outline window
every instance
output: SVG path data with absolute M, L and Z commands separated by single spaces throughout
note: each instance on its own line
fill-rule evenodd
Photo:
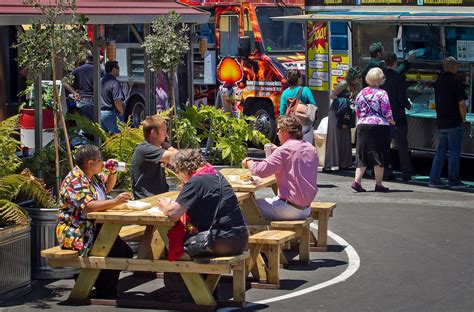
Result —
M 238 35 L 239 37 L 238 28 L 238 15 L 221 15 L 219 23 L 220 37 L 219 41 L 220 47 L 220 56 L 236 56 L 238 53 Z
M 264 47 L 267 52 L 285 52 L 289 51 L 296 52 L 303 52 L 305 41 L 303 22 L 287 21 L 276 21 L 271 19 L 271 17 L 284 16 L 288 16 L 302 14 L 301 8 L 297 7 L 258 7 L 256 10 L 258 23 L 259 25 Z
M 250 38 L 250 48 L 252 52 L 255 50 L 255 40 L 254 33 L 251 21 L 250 15 L 248 10 L 247 8 L 244 12 L 244 36 L 246 36 Z

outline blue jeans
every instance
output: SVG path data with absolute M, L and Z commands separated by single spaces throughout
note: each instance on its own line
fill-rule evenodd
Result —
M 438 135 L 439 139 L 437 151 L 432 164 L 429 183 L 435 185 L 441 184 L 440 180 L 445 158 L 447 152 L 449 152 L 448 169 L 448 178 L 450 186 L 460 183 L 459 177 L 460 165 L 460 156 L 463 138 L 464 126 L 462 125 L 455 128 L 443 129 L 439 129 L 439 133 Z
M 113 111 L 101 111 L 100 123 L 102 128 L 107 132 L 114 134 L 119 133 L 120 131 L 117 125 L 117 118 L 121 118 Z
M 79 102 L 78 101 L 77 106 L 81 111 L 82 115 L 89 118 L 92 122 L 94 120 L 93 116 L 94 112 L 94 103 L 93 98 L 81 98 Z

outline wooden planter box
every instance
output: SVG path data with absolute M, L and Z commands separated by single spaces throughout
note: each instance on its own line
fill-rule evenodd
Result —
M 10 226 L 0 229 L 0 303 L 15 297 L 21 296 L 31 291 L 31 268 L 30 226 Z

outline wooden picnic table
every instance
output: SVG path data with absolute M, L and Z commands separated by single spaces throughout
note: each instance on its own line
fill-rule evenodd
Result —
M 82 268 L 70 295 L 70 299 L 79 301 L 87 298 L 99 274 L 102 269 L 156 271 L 163 267 L 169 272 L 179 272 L 196 304 L 216 306 L 212 293 L 222 273 L 227 272 L 231 260 L 219 258 L 221 262 L 217 261 L 212 269 L 194 262 L 186 253 L 177 262 L 161 261 L 164 257 L 164 251 L 168 245 L 167 233 L 176 223 L 160 211 L 141 210 L 137 211 L 126 210 L 126 205 L 118 205 L 109 211 L 88 213 L 86 218 L 94 220 L 98 223 L 102 223 L 102 227 L 92 248 L 87 259 L 88 265 Z M 122 259 L 106 258 L 112 247 L 121 229 L 124 225 L 137 225 L 146 226 L 145 234 L 140 243 L 137 259 Z M 234 279 L 234 301 L 245 301 L 245 275 L 242 271 L 243 281 L 237 278 L 237 287 Z M 169 192 L 140 200 L 153 205 L 159 197 L 168 197 L 175 199 L 180 192 Z M 240 200 L 247 200 L 250 196 L 246 193 L 236 194 Z M 238 267 L 234 267 L 234 277 L 235 271 L 243 270 Z M 204 271 L 197 273 L 201 265 Z M 236 262 L 242 260 L 234 257 Z M 185 260 L 188 264 L 180 264 Z M 208 274 L 207 279 L 202 274 Z M 142 259 L 149 259 L 148 262 Z M 227 260 L 226 266 L 223 264 Z
M 257 184 L 242 184 L 231 179 L 232 176 L 238 176 L 246 174 L 251 176 L 251 172 L 249 169 L 239 168 L 225 168 L 220 170 L 220 173 L 225 177 L 232 187 L 235 192 L 245 192 L 249 194 L 248 198 L 239 202 L 243 213 L 246 219 L 248 225 L 253 226 L 268 225 L 270 224 L 262 215 L 256 203 L 255 193 L 259 190 L 270 187 L 277 195 L 277 188 L 276 179 L 274 175 L 264 178 L 259 179 Z

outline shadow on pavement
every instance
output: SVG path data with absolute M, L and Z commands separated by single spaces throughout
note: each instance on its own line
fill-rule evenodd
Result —
M 284 266 L 286 270 L 308 271 L 314 271 L 320 268 L 327 267 L 335 267 L 349 264 L 345 261 L 343 261 L 331 259 L 316 259 L 318 260 L 313 260 L 307 265 L 295 263 L 290 263 Z
M 338 245 L 327 245 L 327 252 L 341 252 L 345 250 L 346 246 Z
M 0 304 L 0 308 L 21 305 L 29 303 L 31 308 L 40 309 L 49 309 L 53 305 L 64 300 L 63 296 L 65 292 L 71 291 L 71 287 L 49 287 L 47 286 L 56 280 L 32 280 L 32 291 L 28 294 L 8 301 L 4 303 Z

